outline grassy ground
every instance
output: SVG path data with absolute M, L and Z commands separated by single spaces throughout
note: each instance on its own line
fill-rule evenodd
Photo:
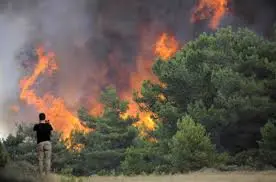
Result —
M 122 176 L 116 177 L 98 177 L 98 176 L 87 178 L 67 178 L 55 175 L 50 176 L 47 181 L 60 182 L 67 182 L 65 181 L 72 182 L 276 182 L 276 171 L 267 171 L 265 172 L 242 172 L 220 173 L 195 173 L 183 175 L 161 176 L 146 176 L 126 177 Z

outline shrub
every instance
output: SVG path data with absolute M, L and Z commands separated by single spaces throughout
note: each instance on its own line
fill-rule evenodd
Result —
M 8 160 L 7 154 L 4 149 L 4 147 L 1 141 L 0 144 L 0 168 L 6 167 L 5 166 L 7 162 L 7 158 Z
M 213 146 L 209 137 L 206 132 L 205 128 L 201 124 L 197 123 L 189 116 L 186 116 L 179 120 L 177 126 L 178 126 L 178 130 L 174 137 L 173 137 L 172 141 L 170 145 L 171 151 L 171 160 L 173 165 L 177 170 L 181 172 L 191 170 L 197 170 L 203 167 L 212 167 L 216 159 L 215 147 Z
M 235 165 L 240 166 L 248 166 L 254 168 L 259 168 L 262 162 L 261 162 L 259 150 L 255 149 L 250 150 L 244 151 L 238 153 L 234 156 L 233 157 L 231 162 Z
M 261 130 L 262 140 L 260 141 L 259 142 L 260 151 L 259 151 L 262 162 L 267 165 L 271 165 L 275 167 L 276 167 L 276 127 L 276 121 L 274 120 L 269 120 Z
M 149 165 L 148 161 L 149 159 L 150 151 L 145 148 L 137 148 L 131 147 L 127 149 L 126 153 L 126 157 L 124 161 L 122 162 L 121 167 L 125 175 L 126 174 L 128 175 L 133 174 L 139 174 L 143 172 L 150 173 L 153 171 L 153 167 Z
M 265 150 L 276 151 L 276 123 L 273 119 L 273 121 L 268 121 L 262 129 L 261 127 L 261 131 L 262 139 L 259 143 L 260 148 Z
M 137 147 L 131 147 L 127 149 L 126 154 L 125 160 L 121 163 L 121 167 L 124 174 L 129 175 L 147 173 L 145 174 L 154 173 L 169 173 L 171 169 L 169 162 L 163 154 L 158 145 L 149 143 L 145 143 L 143 146 Z

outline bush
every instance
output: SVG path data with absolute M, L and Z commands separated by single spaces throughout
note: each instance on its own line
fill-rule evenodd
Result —
M 137 148 L 131 147 L 127 149 L 126 153 L 126 157 L 124 161 L 122 162 L 121 167 L 124 173 L 124 174 L 128 175 L 133 174 L 139 174 L 143 172 L 149 173 L 153 172 L 153 168 L 150 164 L 149 166 L 149 159 L 150 151 L 145 148 Z
M 6 167 L 5 166 L 7 162 L 8 157 L 7 159 L 7 153 L 5 152 L 4 147 L 1 141 L 0 144 L 0 168 Z
M 261 127 L 261 131 L 262 139 L 259 143 L 260 148 L 265 150 L 276 151 L 276 123 L 273 119 L 273 121 L 268 121 L 262 129 Z
M 276 151 L 274 150 L 275 151 L 269 150 L 264 150 L 260 149 L 260 158 L 263 164 L 267 166 L 274 166 L 272 167 L 276 168 Z
M 82 164 L 82 166 L 86 165 L 91 173 L 96 174 L 111 174 L 111 173 L 114 169 L 116 173 L 117 172 L 119 171 L 120 162 L 124 159 L 125 155 L 125 151 L 123 150 L 108 150 L 104 151 L 98 151 L 92 152 L 85 154 L 85 163 L 84 161 L 80 161 L 80 164 Z
M 124 174 L 128 175 L 132 174 L 136 174 L 136 175 L 144 173 L 149 174 L 155 172 L 159 172 L 163 170 L 165 171 L 164 166 L 164 159 L 157 153 L 152 151 L 154 150 L 150 148 L 136 148 L 132 147 L 128 149 L 126 153 L 126 157 L 121 166 L 124 173 Z
M 261 130 L 262 139 L 259 143 L 260 151 L 259 151 L 262 162 L 267 165 L 271 165 L 274 167 L 276 167 L 276 127 L 276 121 L 274 120 L 269 120 Z
M 135 147 L 131 147 L 127 149 L 126 154 L 125 160 L 121 163 L 121 167 L 124 174 L 129 175 L 136 175 L 144 173 L 148 174 L 151 173 L 169 173 L 171 170 L 171 166 L 169 162 L 161 151 L 159 146 L 155 144 L 145 142 L 143 146 Z
M 233 157 L 231 163 L 238 166 L 247 166 L 257 169 L 255 168 L 260 168 L 262 166 L 262 162 L 260 158 L 260 155 L 259 150 L 255 149 L 250 150 L 244 151 L 238 153 L 234 156 Z
M 206 132 L 205 128 L 199 123 L 195 123 L 193 119 L 189 116 L 186 116 L 179 120 L 177 126 L 178 126 L 178 130 L 174 137 L 173 137 L 172 141 L 170 145 L 171 151 L 171 160 L 173 165 L 178 171 L 182 172 L 192 170 L 197 170 L 203 167 L 210 167 L 214 165 L 216 158 L 215 148 L 212 144 L 210 139 Z
M 253 149 L 241 152 L 236 154 L 233 158 L 231 162 L 236 165 L 241 166 L 248 166 L 258 170 L 267 168 L 265 167 L 267 166 L 271 166 L 276 167 L 276 142 L 275 144 L 276 138 L 276 128 L 275 121 L 270 121 L 265 124 L 265 125 L 261 130 L 262 140 L 258 142 L 259 146 L 259 149 Z

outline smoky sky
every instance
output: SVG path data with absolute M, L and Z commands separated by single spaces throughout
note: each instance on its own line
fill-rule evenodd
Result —
M 1 52 L 0 58 L 9 58 L 1 61 L 1 66 L 8 67 L 10 71 L 2 73 L 2 85 L 9 83 L 12 90 L 1 89 L 1 120 L 2 124 L 13 123 L 14 118 L 9 114 L 4 114 L 9 105 L 16 104 L 22 108 L 16 117 L 21 117 L 21 120 L 36 120 L 36 113 L 33 108 L 28 108 L 25 103 L 18 99 L 18 76 L 11 82 L 8 78 L 14 75 L 13 72 L 21 72 L 17 75 L 25 75 L 30 73 L 37 62 L 34 58 L 33 47 L 40 43 L 44 44 L 46 48 L 56 53 L 59 70 L 53 77 L 40 80 L 41 85 L 36 85 L 37 94 L 42 94 L 47 91 L 64 99 L 66 104 L 70 109 L 75 110 L 81 105 L 88 106 L 93 104 L 101 91 L 106 85 L 113 84 L 120 93 L 129 90 L 131 74 L 139 71 L 136 63 L 137 57 L 142 55 L 146 61 L 153 61 L 154 57 L 150 48 L 163 31 L 175 36 L 182 45 L 204 31 L 213 31 L 208 28 L 208 20 L 202 21 L 192 24 L 190 20 L 192 11 L 198 1 L 194 0 L 46 0 L 0 0 L 0 17 L 6 21 L 0 21 L 0 29 L 1 37 L 5 37 L 6 42 L 10 42 L 7 47 L 5 42 L 0 41 L 0 47 L 6 48 L 5 55 Z M 270 35 L 276 16 L 275 2 L 271 0 L 232 0 L 229 6 L 230 11 L 223 19 L 220 26 L 231 25 L 236 26 L 246 26 L 263 35 Z M 20 52 L 24 52 L 24 56 L 17 57 Z M 9 92 L 11 96 L 6 97 L 5 92 Z M 17 99 L 16 103 L 10 102 Z M 19 65 L 21 69 L 17 70 Z
M 242 20 L 245 24 L 246 25 L 265 36 L 270 36 L 273 30 L 272 31 L 274 22 L 275 24 L 276 16 L 276 1 L 274 0 L 234 0 L 232 3 L 233 12 L 235 16 Z

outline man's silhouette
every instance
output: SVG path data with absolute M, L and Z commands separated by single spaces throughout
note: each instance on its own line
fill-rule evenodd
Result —
M 39 171 L 41 175 L 43 173 L 44 165 L 44 157 L 45 159 L 45 172 L 47 175 L 50 171 L 51 167 L 51 160 L 52 146 L 50 136 L 51 138 L 51 132 L 53 129 L 51 125 L 47 119 L 46 121 L 46 116 L 44 113 L 40 113 L 39 116 L 39 123 L 34 125 L 34 126 L 33 130 L 36 131 L 37 137 L 37 147 L 39 166 Z

